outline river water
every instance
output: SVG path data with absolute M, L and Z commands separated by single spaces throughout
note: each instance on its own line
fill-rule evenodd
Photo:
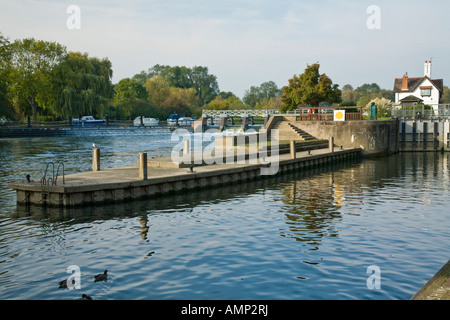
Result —
M 51 208 L 17 205 L 14 191 L 7 188 L 10 182 L 21 180 L 29 173 L 32 179 L 40 179 L 48 162 L 64 163 L 66 174 L 91 170 L 91 146 L 94 142 L 101 148 L 102 168 L 136 163 L 139 152 L 147 152 L 149 157 L 168 155 L 176 142 L 171 140 L 171 131 L 166 128 L 147 129 L 108 129 L 75 130 L 69 136 L 0 139 L 0 299 L 36 300 L 79 299 L 84 292 L 97 300 L 121 299 L 172 300 L 260 299 L 283 300 L 313 299 L 402 300 L 410 299 L 449 259 L 450 196 L 450 161 L 448 153 L 403 153 L 384 158 L 370 159 L 270 177 L 262 180 L 144 200 L 79 208 Z M 66 268 L 74 265 L 79 268 L 79 289 L 59 288 L 59 281 L 69 278 Z M 94 282 L 93 276 L 106 270 L 109 275 L 108 281 Z

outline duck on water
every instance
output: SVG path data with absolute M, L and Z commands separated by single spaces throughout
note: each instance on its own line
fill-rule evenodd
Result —
M 105 270 L 104 273 L 99 274 L 94 276 L 96 282 L 99 281 L 103 281 L 107 280 L 108 274 L 107 275 L 107 270 Z

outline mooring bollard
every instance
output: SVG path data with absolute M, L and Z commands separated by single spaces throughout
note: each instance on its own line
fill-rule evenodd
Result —
M 95 171 L 100 171 L 100 149 L 96 147 L 94 147 L 92 151 L 92 170 Z
M 329 152 L 334 152 L 334 137 L 330 137 L 329 140 Z
M 184 145 L 183 154 L 185 155 L 190 153 L 190 141 L 188 140 L 184 140 Z
M 147 153 L 139 153 L 139 179 L 142 180 L 147 180 L 148 174 L 148 168 L 147 157 Z
M 291 159 L 295 159 L 296 157 L 296 149 L 295 142 L 296 141 L 292 140 L 290 142 L 290 153 Z

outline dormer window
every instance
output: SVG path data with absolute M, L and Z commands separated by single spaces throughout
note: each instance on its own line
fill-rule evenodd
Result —
M 428 96 L 426 97 L 431 96 L 431 91 L 432 87 L 430 86 L 422 86 L 424 87 L 420 87 L 421 92 L 421 96 L 423 97 L 426 96 Z

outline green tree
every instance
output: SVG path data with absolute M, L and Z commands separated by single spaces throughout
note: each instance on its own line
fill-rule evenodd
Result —
M 344 103 L 349 106 L 356 105 L 355 99 L 355 95 L 353 87 L 349 84 L 347 84 L 343 86 L 341 92 L 341 99 L 343 102 Z
M 164 79 L 161 75 L 150 78 L 147 79 L 144 85 L 146 89 L 149 96 L 149 99 L 152 105 L 156 107 L 161 107 L 162 103 L 170 96 L 170 87 L 168 83 Z
M 150 79 L 157 76 L 162 76 L 164 79 L 164 73 L 166 69 L 170 68 L 170 66 L 166 65 L 161 65 L 157 64 L 150 68 L 146 71 L 144 70 L 139 73 L 134 75 L 132 79 L 137 80 L 140 84 L 144 85 L 148 79 Z
M 144 86 L 147 90 L 151 104 L 162 111 L 161 117 L 166 117 L 172 113 L 180 113 L 186 115 L 186 116 L 198 114 L 199 99 L 197 96 L 196 90 L 193 88 L 184 89 L 170 86 L 161 74 L 147 80 Z
M 282 110 L 294 110 L 301 104 L 317 107 L 321 102 L 326 101 L 330 103 L 341 102 L 341 92 L 338 88 L 338 84 L 333 84 L 330 78 L 325 74 L 320 74 L 319 69 L 320 65 L 316 63 L 312 65 L 308 65 L 303 74 L 299 76 L 295 75 L 289 81 L 289 85 L 282 88 L 283 94 L 282 98 L 283 104 Z
M 111 82 L 112 74 L 112 63 L 106 58 L 100 59 L 93 57 L 89 57 L 87 53 L 73 52 L 69 52 L 65 59 L 61 62 L 55 70 L 54 75 L 56 82 L 55 88 L 57 95 L 57 100 L 55 106 L 55 113 L 63 117 L 86 115 L 92 115 L 98 117 L 102 116 L 109 105 L 112 98 L 113 86 Z
M 128 78 L 124 78 L 119 81 L 114 87 L 114 104 L 116 105 L 122 102 L 130 100 L 136 100 L 138 99 L 143 100 L 147 100 L 148 94 L 144 86 L 140 84 L 138 80 Z
M 225 99 L 223 100 L 230 98 L 228 97 L 232 97 L 235 96 L 233 92 L 229 91 L 228 92 L 222 91 L 220 92 L 219 92 L 218 96 L 219 96 L 223 99 Z M 216 96 L 215 100 L 217 98 Z
M 176 66 L 172 67 L 162 66 L 157 65 L 154 67 L 156 75 L 160 70 L 161 74 L 170 86 L 183 89 L 188 89 L 193 87 L 192 70 L 184 66 Z
M 124 78 L 119 81 L 114 87 L 114 106 L 116 109 L 113 113 L 117 119 L 133 119 L 138 116 L 155 117 L 155 114 L 150 102 L 148 100 L 148 94 L 144 86 L 136 79 Z
M 260 97 L 264 99 L 265 98 L 269 99 L 272 98 L 279 96 L 281 96 L 282 92 L 277 86 L 275 82 L 273 81 L 269 81 L 262 83 L 260 86 Z
M 219 93 L 219 87 L 217 81 L 217 76 L 210 74 L 207 67 L 197 66 L 190 68 L 183 66 L 170 66 L 157 64 L 146 71 L 142 71 L 132 77 L 143 85 L 150 79 L 157 77 L 161 77 L 169 87 L 173 87 L 177 88 L 186 89 L 194 88 L 196 90 L 196 94 L 199 99 L 199 103 L 201 106 L 206 104 L 213 100 Z
M 257 104 L 261 99 L 260 94 L 260 88 L 256 86 L 252 86 L 247 90 L 245 92 L 243 98 L 243 102 L 247 105 L 252 108 L 255 108 Z
M 446 86 L 444 86 L 443 89 L 443 91 L 441 99 L 441 103 L 446 104 L 450 104 L 450 88 L 449 88 Z
M 215 99 L 208 103 L 208 105 L 204 108 L 211 110 L 237 110 L 244 109 L 244 104 L 238 97 L 233 94 L 229 95 L 224 95 L 227 97 L 225 98 L 219 94 Z
M 248 90 L 245 91 L 243 99 L 244 103 L 253 108 L 264 108 L 267 104 L 271 98 L 274 98 L 278 96 L 281 96 L 282 92 L 273 81 L 269 81 L 262 83 L 259 87 L 255 86 L 251 86 Z
M 358 101 L 361 97 L 369 95 L 376 96 L 376 94 L 380 93 L 381 88 L 380 88 L 378 84 L 374 83 L 368 84 L 367 83 L 357 87 L 354 91 L 354 101 Z
M 384 98 L 393 101 L 395 97 L 393 90 L 381 89 L 379 85 L 375 83 L 369 84 L 364 84 L 360 86 L 354 90 L 354 100 L 358 106 L 364 106 L 372 100 L 378 98 Z
M 9 100 L 8 95 L 9 69 L 11 56 L 10 43 L 8 39 L 0 32 L 0 118 L 4 117 L 9 118 L 14 118 L 14 112 L 13 107 Z
M 205 105 L 214 99 L 220 92 L 216 75 L 209 74 L 208 67 L 196 66 L 191 69 L 192 71 L 191 73 L 192 87 L 196 90 L 196 94 L 199 99 L 200 106 Z
M 37 121 L 38 108 L 50 108 L 55 102 L 52 73 L 54 68 L 63 60 L 66 55 L 65 47 L 55 42 L 50 42 L 28 38 L 30 39 L 16 40 L 11 45 L 11 56 L 10 65 L 11 69 L 9 79 L 10 81 L 9 92 L 12 98 L 14 106 L 18 112 L 26 112 L 30 109 L 34 121 Z M 27 105 L 23 105 L 25 101 Z

